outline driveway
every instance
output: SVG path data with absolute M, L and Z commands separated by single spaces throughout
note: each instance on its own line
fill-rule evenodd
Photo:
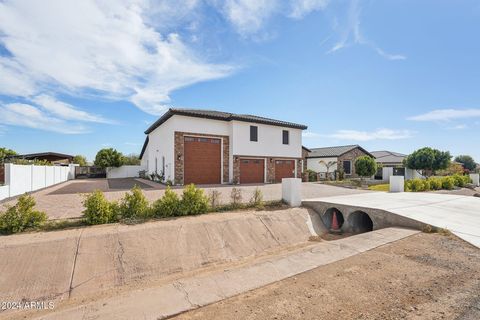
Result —
M 393 193 L 377 192 L 375 193 L 362 194 L 347 196 L 342 196 L 314 199 L 308 199 L 308 201 L 324 201 L 344 205 L 368 208 L 378 209 L 390 212 L 441 228 L 445 228 L 464 240 L 480 248 L 480 198 L 469 196 L 440 194 L 436 193 Z
M 150 201 L 154 201 L 162 197 L 165 191 L 165 186 L 148 180 L 128 178 L 129 179 L 95 179 L 73 180 L 36 192 L 32 194 L 36 200 L 38 209 L 46 212 L 50 219 L 55 219 L 74 218 L 82 215 L 83 205 L 82 207 L 83 194 L 98 190 L 103 191 L 108 200 L 118 201 L 135 185 L 141 187 L 146 197 Z M 256 188 L 261 190 L 265 201 L 281 200 L 281 184 L 265 184 L 261 185 L 246 185 L 236 186 L 228 185 L 200 186 L 208 196 L 216 189 L 219 193 L 219 201 L 222 205 L 230 203 L 230 195 L 233 188 L 241 189 L 242 202 L 246 203 L 250 201 Z M 350 189 L 314 183 L 302 183 L 302 198 L 309 198 L 326 197 L 364 193 L 369 191 Z M 181 195 L 182 187 L 174 187 L 174 191 Z M 11 200 L 4 203 L 10 205 L 14 205 L 17 200 Z

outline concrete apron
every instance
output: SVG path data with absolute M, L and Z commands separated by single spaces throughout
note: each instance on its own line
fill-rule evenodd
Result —
M 418 231 L 398 228 L 387 228 L 330 242 L 321 242 L 302 249 L 294 253 L 287 253 L 279 256 L 264 258 L 251 265 L 216 271 L 211 273 L 185 278 L 156 287 L 132 291 L 110 298 L 79 306 L 64 306 L 43 315 L 34 314 L 40 319 L 162 319 L 219 301 L 284 279 L 329 263 L 335 262 L 418 233 Z
M 420 229 L 426 225 L 447 229 L 460 238 L 480 248 L 480 199 L 473 197 L 454 195 L 430 193 L 415 193 L 411 192 L 393 193 L 377 192 L 346 196 L 329 197 L 304 200 L 302 205 L 314 209 L 321 217 L 328 208 L 336 208 L 342 213 L 346 222 L 344 228 L 348 229 L 351 214 L 357 211 L 362 211 L 368 214 L 373 223 L 373 229 L 391 226 L 400 226 L 409 228 Z

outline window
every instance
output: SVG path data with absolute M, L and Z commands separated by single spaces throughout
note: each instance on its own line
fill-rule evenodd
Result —
M 250 141 L 252 141 L 257 142 L 258 140 L 258 127 L 256 126 L 250 126 Z
M 288 145 L 289 143 L 289 131 L 287 130 L 283 130 L 282 135 L 283 140 L 283 144 L 284 144 Z
M 352 174 L 351 173 L 351 161 L 349 160 L 345 160 L 344 162 L 343 160 L 343 165 L 344 173 L 348 175 Z

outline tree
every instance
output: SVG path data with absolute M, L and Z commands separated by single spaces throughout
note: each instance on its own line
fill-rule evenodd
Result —
M 87 166 L 87 161 L 85 156 L 81 155 L 76 155 L 75 157 L 74 155 L 73 162 L 74 164 L 78 164 L 80 166 Z
M 471 156 L 467 155 L 459 155 L 453 160 L 456 162 L 461 163 L 466 170 L 473 171 L 476 169 L 477 165 L 473 158 Z
M 5 159 L 11 156 L 18 155 L 16 154 L 18 153 L 13 150 L 7 148 L 1 147 L 0 148 L 0 163 L 3 163 Z
M 141 163 L 141 161 L 138 155 L 136 154 L 130 154 L 126 156 L 124 156 L 124 161 L 123 159 L 124 165 L 140 165 Z
M 327 162 L 323 160 L 320 160 L 319 163 L 325 165 L 326 169 L 327 169 L 326 174 L 326 180 L 330 180 L 330 174 L 329 176 L 330 170 L 330 168 L 337 164 L 337 161 L 329 161 Z
M 405 159 L 405 165 L 410 169 L 418 170 L 422 170 L 423 174 L 427 176 L 434 174 L 438 170 L 443 170 L 449 167 L 451 157 L 450 153 L 441 151 L 427 147 L 425 147 L 420 149 L 416 150 Z
M 106 149 L 101 149 L 96 155 L 94 163 L 94 165 L 100 167 L 104 168 L 111 167 L 119 167 L 123 165 L 123 161 L 124 159 L 123 154 L 112 148 L 104 148 Z
M 377 171 L 377 164 L 373 158 L 369 156 L 360 156 L 362 157 L 358 157 L 355 161 L 355 171 L 362 179 L 365 177 L 370 177 L 374 175 Z

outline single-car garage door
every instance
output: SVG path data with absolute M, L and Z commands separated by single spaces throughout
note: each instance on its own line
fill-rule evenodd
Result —
M 293 160 L 276 160 L 275 163 L 275 182 L 279 183 L 282 182 L 282 178 L 293 178 L 295 173 L 295 161 Z
M 184 184 L 188 184 L 192 183 L 197 184 L 217 184 L 221 183 L 221 146 L 220 139 L 192 137 L 184 137 Z
M 240 161 L 240 183 L 244 184 L 249 183 L 264 183 L 264 159 L 249 159 L 241 158 Z

